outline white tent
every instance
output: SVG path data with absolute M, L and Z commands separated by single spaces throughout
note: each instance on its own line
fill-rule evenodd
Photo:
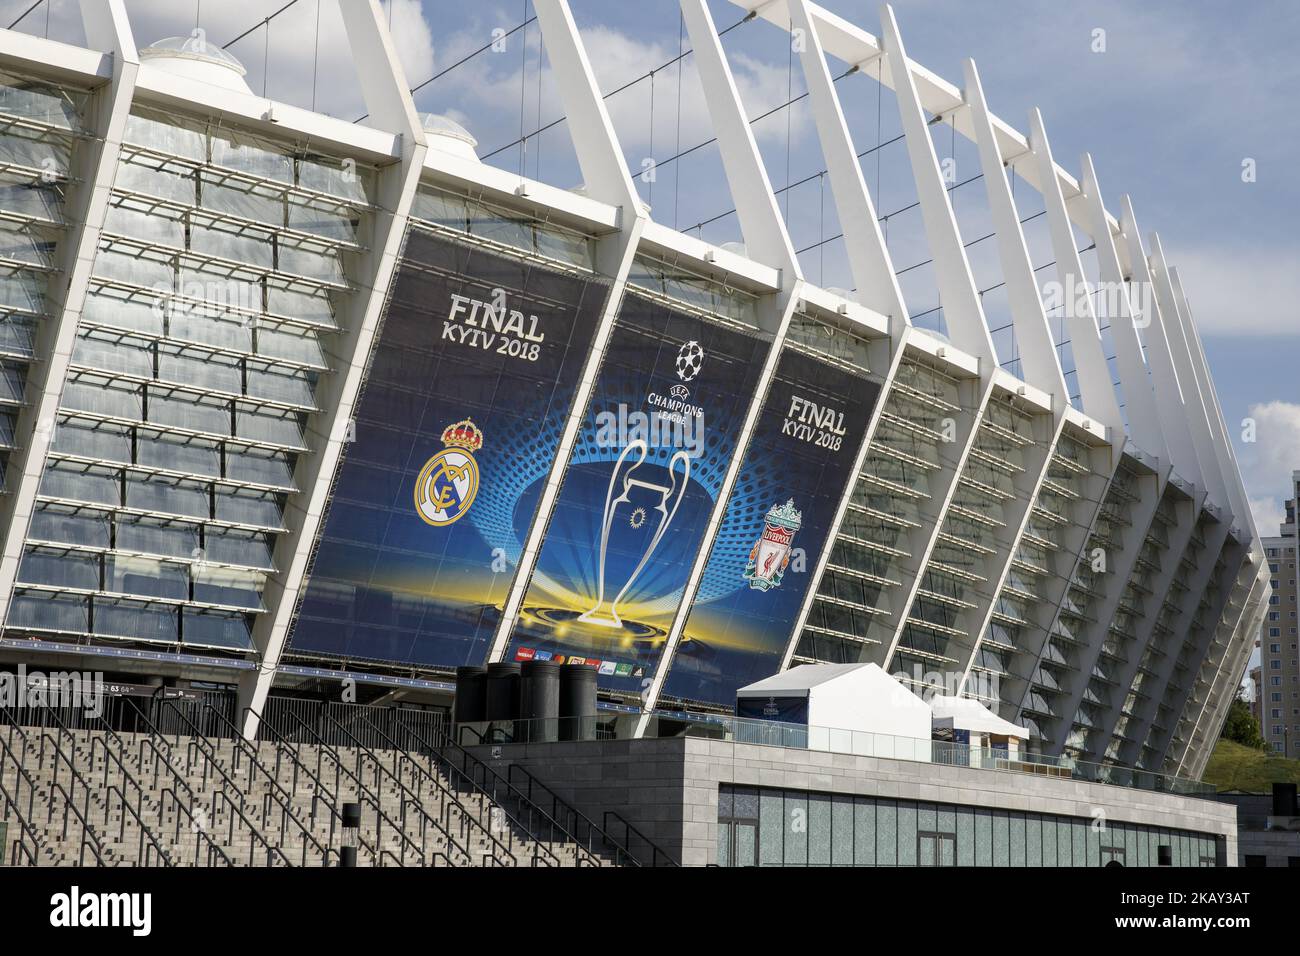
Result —
M 1027 729 L 1003 719 L 979 702 L 969 698 L 941 695 L 934 695 L 930 701 L 934 728 L 949 728 L 968 731 L 972 734 L 989 735 L 1027 740 L 1030 735 Z
M 800 665 L 737 690 L 737 711 L 739 715 L 803 725 L 809 728 L 808 745 L 815 748 L 862 752 L 870 735 L 926 742 L 928 751 L 932 718 L 930 709 L 922 700 L 874 663 Z M 870 746 L 874 752 L 884 745 L 879 740 Z

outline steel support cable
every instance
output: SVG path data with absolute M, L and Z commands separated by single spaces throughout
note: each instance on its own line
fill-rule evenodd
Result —
M 649 71 L 627 82 L 608 93 L 602 95 L 602 100 L 607 100 L 644 80 L 650 78 L 652 74 L 678 63 L 694 51 L 688 50 Z M 537 136 L 563 123 L 568 118 L 563 116 L 528 133 L 524 138 Z M 443 71 L 439 74 L 412 90 L 412 92 L 462 64 L 467 60 L 489 48 L 489 44 Z M 481 159 L 486 160 L 517 145 L 517 140 L 505 144 L 483 155 Z M 738 27 L 750 21 L 754 17 L 748 16 L 717 33 L 719 39 Z M 709 145 L 706 143 L 699 146 Z
M 47 0 L 37 0 L 33 3 L 29 7 L 12 22 L 8 25 L 7 29 L 13 30 L 18 24 L 43 3 Z
M 523 21 L 472 52 L 446 67 L 410 89 L 412 95 L 456 69 L 475 57 L 493 48 L 497 43 L 527 27 L 536 20 L 535 16 Z M 360 123 L 369 117 L 368 113 L 357 118 L 353 123 Z M 518 145 L 517 141 L 505 145 L 502 150 Z M 529 135 L 535 135 L 545 130 L 540 129 Z M 560 120 L 550 125 L 559 125 Z
M 268 25 L 271 21 L 295 5 L 299 0 L 288 0 L 288 2 L 274 12 L 270 14 L 261 21 L 238 35 L 233 39 L 222 46 L 222 49 L 227 49 L 264 26 Z

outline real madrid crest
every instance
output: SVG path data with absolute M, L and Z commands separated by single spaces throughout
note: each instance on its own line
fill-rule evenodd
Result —
M 453 523 L 467 512 L 475 499 L 480 479 L 479 468 L 473 454 L 483 446 L 483 434 L 471 420 L 465 419 L 446 428 L 440 437 L 446 448 L 429 459 L 422 468 L 415 483 L 414 498 L 416 510 L 422 520 L 431 525 L 439 526 Z
M 792 542 L 801 525 L 802 516 L 791 498 L 785 505 L 774 505 L 766 516 L 763 531 L 751 550 L 743 576 L 748 581 L 750 588 L 764 591 L 778 587 L 790 560 Z

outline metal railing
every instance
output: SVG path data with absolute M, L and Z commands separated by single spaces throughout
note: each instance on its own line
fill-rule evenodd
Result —
M 182 803 L 172 787 L 161 790 L 159 801 L 160 816 L 166 816 L 167 796 L 171 797 L 177 813 L 175 831 L 173 835 L 173 847 L 179 847 L 180 841 L 181 812 L 190 822 L 190 832 L 197 834 L 195 842 L 194 865 L 197 865 L 198 855 L 201 844 L 206 842 L 208 847 L 206 865 L 213 866 L 215 858 L 219 857 L 227 867 L 235 866 L 230 858 L 212 838 L 208 831 L 209 826 L 206 820 L 201 820 L 194 815 L 192 803 L 189 807 Z
M 268 726 L 286 738 L 302 724 L 312 727 L 319 737 L 335 747 L 352 745 L 346 736 L 337 732 L 336 727 L 340 725 L 351 730 L 351 739 L 358 739 L 371 750 L 390 749 L 402 730 L 410 729 L 426 737 L 445 731 L 449 719 L 444 712 L 401 707 L 386 707 L 289 697 L 269 696 L 259 718 L 259 727 Z M 334 719 L 332 723 L 325 718 L 327 714 Z
M 381 777 L 390 781 L 400 793 L 412 799 L 410 805 L 415 806 L 424 824 L 431 824 L 456 849 L 472 862 L 473 858 L 467 847 L 457 844 L 445 822 L 437 820 L 424 809 L 422 801 L 406 784 L 387 768 L 373 751 L 366 747 L 346 728 L 338 724 L 329 712 L 325 711 L 323 715 L 335 732 L 342 734 L 351 741 L 347 746 L 353 747 L 355 755 L 355 778 L 361 780 L 365 764 L 368 760 L 375 771 L 375 789 L 379 789 Z M 389 822 L 404 843 L 414 847 L 414 843 L 405 832 L 405 827 L 395 825 L 383 810 L 379 798 L 370 788 L 366 788 L 365 793 L 380 817 Z M 425 860 L 425 848 L 422 844 L 416 852 L 422 866 Z M 514 861 L 513 855 L 494 837 L 490 839 Z M 425 827 L 421 826 L 421 842 L 425 839 Z M 339 756 L 336 751 L 331 755 L 337 760 Z M 408 805 L 403 802 L 402 809 L 403 813 Z M 468 819 L 467 815 L 462 812 L 462 819 Z
M 604 812 L 603 823 L 605 830 L 610 830 L 610 820 L 612 819 L 623 828 L 625 834 L 624 845 L 631 845 L 631 836 L 635 835 L 640 842 L 645 844 L 651 855 L 651 867 L 663 866 L 680 867 L 679 863 L 662 850 L 639 829 L 626 820 L 622 815 L 615 811 L 609 810 Z
M 1215 787 L 1198 781 L 1119 766 L 998 748 L 974 748 L 958 743 L 864 731 L 738 717 L 651 712 L 644 737 L 687 737 L 947 765 L 968 767 L 981 770 L 1024 773 L 1201 798 L 1214 798 Z M 483 744 L 524 743 L 634 739 L 640 715 L 603 712 L 587 717 L 481 722 L 457 725 L 456 734 L 461 740 L 468 736 Z
M 507 768 L 505 780 L 507 786 L 540 811 L 543 801 L 549 802 L 551 809 L 548 815 L 543 809 L 543 814 L 556 821 L 563 819 L 567 823 L 557 825 L 577 844 L 585 847 L 589 854 L 594 853 L 592 840 L 597 837 L 619 865 L 642 865 L 641 861 L 625 842 L 621 843 L 612 836 L 607 827 L 599 826 L 569 802 L 564 800 L 523 765 L 512 761 Z M 473 763 L 484 773 L 500 778 L 499 774 L 462 746 L 458 739 L 461 735 L 448 733 L 439 740 L 445 752 L 450 751 Z M 676 866 L 668 854 L 650 841 L 645 839 L 652 852 L 652 862 L 661 858 Z M 470 737 L 477 738 L 479 733 L 470 725 L 461 725 L 460 730 Z M 523 789 L 513 780 L 517 775 L 523 778 Z M 585 840 L 579 835 L 585 832 Z
M 293 813 L 293 796 L 285 791 L 275 774 L 262 763 L 254 745 L 241 736 L 231 720 L 203 700 L 195 702 L 184 702 L 191 705 L 197 704 L 198 713 L 206 723 L 212 723 L 231 732 L 232 756 L 237 765 L 240 753 L 244 755 L 249 765 L 248 777 L 250 790 L 257 770 L 268 785 L 263 797 L 263 821 L 264 827 L 269 819 L 270 802 L 274 802 L 280 809 L 280 834 L 283 841 L 287 823 L 293 823 L 301 840 L 301 865 L 306 867 L 308 850 L 313 848 L 319 856 L 319 865 L 330 866 L 331 849 L 321 845 L 309 828 Z M 201 734 L 193 719 L 181 711 L 178 700 L 162 701 L 164 710 L 170 709 L 191 733 L 191 742 L 205 750 L 209 763 L 219 760 L 209 736 Z M 247 822 L 243 806 L 244 797 L 241 791 L 239 816 Z M 215 791 L 226 799 L 233 806 L 231 798 L 222 791 Z
M 388 736 L 380 727 L 369 726 L 370 733 L 378 736 L 393 754 L 395 773 L 402 766 L 408 766 L 439 793 L 445 813 L 457 810 L 461 823 L 462 838 L 467 838 L 469 829 L 474 829 L 505 854 L 511 865 L 517 865 L 518 860 L 514 852 L 514 830 L 506 826 L 511 841 L 508 847 L 463 803 L 447 784 L 424 768 L 411 757 L 411 749 Z M 446 767 L 450 784 L 459 784 L 492 804 L 501 811 L 507 822 L 528 834 L 528 829 L 503 805 L 461 769 L 450 765 Z M 560 866 L 560 860 L 551 849 L 529 834 L 532 844 L 532 865 L 537 866 L 541 858 L 545 858 L 547 865 Z M 399 732 L 422 743 L 418 733 L 408 726 L 399 725 Z M 363 721 L 367 719 L 364 712 L 354 711 L 353 716 Z M 493 864 L 506 863 L 494 856 Z M 433 749 L 426 744 L 422 744 L 427 753 Z
M 369 804 L 375 812 L 375 847 L 362 844 L 371 854 L 376 865 L 382 866 L 385 855 L 398 859 L 398 866 L 406 866 L 404 860 L 386 848 L 381 847 L 383 823 L 387 823 L 399 836 L 405 846 L 415 847 L 402 826 L 397 823 L 383 810 L 381 796 L 374 793 L 361 777 L 359 753 L 356 770 L 349 767 L 334 746 L 329 744 L 297 715 L 290 713 L 290 723 L 296 723 L 295 733 L 307 737 L 297 743 L 316 746 L 317 756 L 317 776 L 323 775 L 322 762 L 327 755 L 335 768 L 335 786 L 337 791 L 340 775 L 345 775 L 352 781 L 359 803 Z M 470 853 L 456 841 L 449 830 L 439 821 L 433 820 L 434 830 L 441 835 L 448 847 L 460 855 L 467 866 L 472 860 Z M 426 847 L 420 846 L 415 849 L 422 862 L 430 861 L 441 855 L 453 866 L 450 855 L 436 850 L 426 857 Z

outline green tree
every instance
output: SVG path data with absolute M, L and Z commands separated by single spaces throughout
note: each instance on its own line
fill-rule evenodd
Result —
M 1255 749 L 1264 750 L 1267 746 L 1262 736 L 1259 724 L 1251 712 L 1249 704 L 1245 699 L 1243 692 L 1239 690 L 1231 704 L 1221 732 L 1220 737 Z

